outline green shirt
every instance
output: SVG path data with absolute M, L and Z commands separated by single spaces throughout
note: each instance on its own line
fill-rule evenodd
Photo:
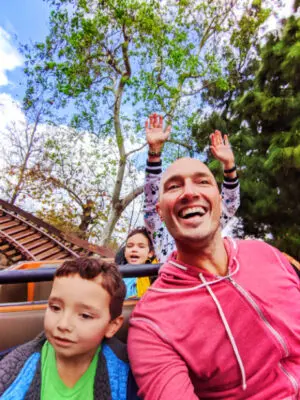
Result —
M 47 340 L 43 346 L 41 356 L 41 400 L 61 400 L 65 399 L 80 400 L 94 400 L 94 382 L 98 360 L 98 355 L 99 351 L 97 351 L 90 365 L 86 371 L 72 388 L 67 387 L 63 382 L 60 377 L 57 370 L 55 352 L 53 347 Z

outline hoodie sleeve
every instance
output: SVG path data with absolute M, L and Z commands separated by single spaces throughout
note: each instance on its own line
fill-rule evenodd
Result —
M 175 351 L 168 339 L 158 326 L 151 321 L 145 319 L 131 318 L 131 328 L 129 329 L 128 348 L 131 367 L 139 389 L 138 395 L 145 400 L 196 400 L 200 399 L 195 394 L 193 385 L 190 379 L 187 366 L 180 356 Z
M 175 248 L 175 243 L 173 239 L 162 222 L 156 210 L 156 205 L 159 199 L 159 189 L 162 172 L 162 162 L 151 162 L 147 161 L 146 170 L 146 175 L 144 189 L 145 200 L 144 205 L 144 223 L 151 237 L 155 252 L 156 258 L 161 262 L 166 261 L 167 257 Z
M 234 178 L 228 178 L 224 176 L 224 180 L 221 193 L 222 199 L 222 206 L 221 225 L 223 230 L 230 219 L 234 216 L 240 205 L 240 186 L 239 182 L 238 177 Z
M 289 257 L 287 254 L 280 252 L 277 248 L 273 247 L 271 247 L 274 253 L 279 265 L 286 271 L 288 277 L 293 280 L 296 286 L 299 290 L 300 292 L 300 280 L 298 279 L 300 276 L 300 270 L 295 266 L 293 266 L 288 258 Z

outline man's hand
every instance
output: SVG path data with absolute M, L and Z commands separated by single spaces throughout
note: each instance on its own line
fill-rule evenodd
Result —
M 155 113 L 150 115 L 148 120 L 146 120 L 145 125 L 146 136 L 147 142 L 149 146 L 149 150 L 155 152 L 161 152 L 162 149 L 165 142 L 169 137 L 171 130 L 171 126 L 167 126 L 164 131 L 163 126 L 163 117 Z
M 210 135 L 211 144 L 210 148 L 212 153 L 214 157 L 222 163 L 225 170 L 231 169 L 235 164 L 234 155 L 229 142 L 227 134 L 226 136 L 225 134 L 223 139 L 221 131 L 215 130 L 215 132 Z

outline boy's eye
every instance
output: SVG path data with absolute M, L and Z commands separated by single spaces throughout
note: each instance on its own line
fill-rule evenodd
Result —
M 60 311 L 60 306 L 53 304 L 49 304 L 49 308 L 54 312 L 56 312 Z
M 89 314 L 84 313 L 80 314 L 80 316 L 81 318 L 86 320 L 89 319 L 94 319 L 92 318 L 94 317 Z

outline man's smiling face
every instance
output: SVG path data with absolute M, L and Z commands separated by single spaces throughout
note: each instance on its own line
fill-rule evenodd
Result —
M 221 206 L 221 198 L 215 178 L 205 164 L 198 160 L 187 158 L 183 158 L 174 162 L 166 171 L 161 181 L 160 194 L 160 198 L 157 207 L 158 213 L 165 222 L 170 233 L 178 243 L 196 243 L 203 244 L 217 232 L 220 224 Z

